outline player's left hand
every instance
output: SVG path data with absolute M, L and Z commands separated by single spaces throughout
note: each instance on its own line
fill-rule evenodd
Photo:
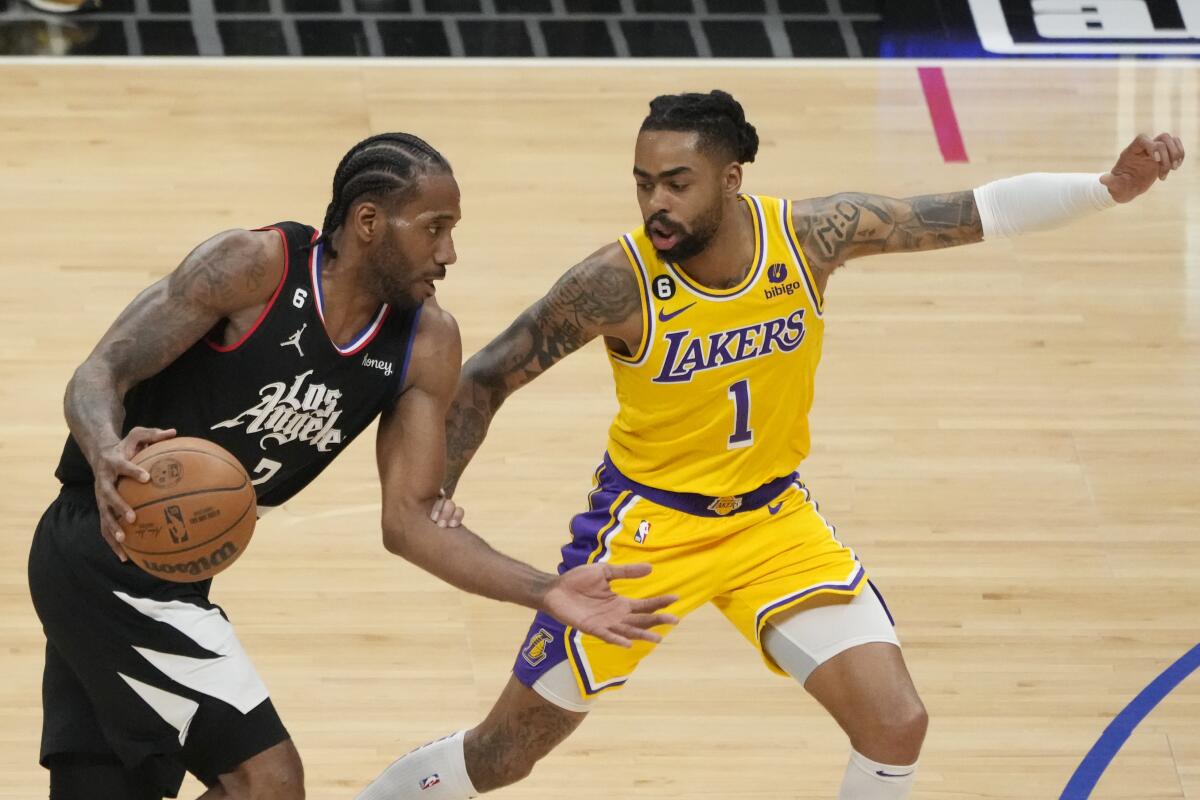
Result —
M 615 645 L 629 647 L 635 639 L 657 642 L 663 637 L 650 629 L 657 626 L 678 624 L 678 619 L 674 614 L 654 613 L 678 600 L 678 596 L 666 595 L 637 600 L 614 593 L 609 585 L 612 580 L 644 577 L 652 571 L 649 564 L 614 565 L 603 563 L 592 563 L 573 568 L 555 579 L 545 596 L 543 609 L 561 622 Z
M 446 496 L 444 489 L 431 510 L 430 519 L 436 523 L 439 528 L 452 527 L 459 527 L 465 514 L 465 509 L 458 507 L 452 499 Z
M 1108 189 L 1113 198 L 1119 203 L 1127 203 L 1149 189 L 1156 180 L 1166 180 L 1170 172 L 1181 167 L 1185 156 L 1182 143 L 1179 138 L 1168 133 L 1162 133 L 1152 139 L 1145 135 L 1138 135 L 1133 142 L 1122 151 L 1112 170 L 1101 177 L 1101 181 Z

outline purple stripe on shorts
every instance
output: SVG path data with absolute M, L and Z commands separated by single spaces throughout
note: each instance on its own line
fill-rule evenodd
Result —
M 756 615 L 756 630 L 761 628 L 763 619 L 773 611 L 782 606 L 790 604 L 818 592 L 831 590 L 836 591 L 852 591 L 861 583 L 865 575 L 865 571 L 859 564 L 854 577 L 848 584 L 827 583 L 814 586 L 776 601 Z
M 622 490 L 607 483 L 606 478 L 607 469 L 603 465 L 598 472 L 599 484 L 589 496 L 589 510 L 574 516 L 569 527 L 573 538 L 561 549 L 562 559 L 557 569 L 560 574 L 586 563 L 601 545 L 602 536 L 612 524 L 616 524 L 614 516 L 610 511 Z M 513 673 L 528 688 L 544 673 L 566 659 L 566 630 L 563 624 L 545 612 L 538 612 L 516 658 Z
M 868 580 L 868 585 L 875 594 L 893 627 L 895 627 L 895 620 L 884 598 L 881 593 L 872 581 Z
M 609 682 L 603 687 L 596 687 L 592 685 L 585 670 L 579 670 L 579 676 L 583 684 L 584 693 L 585 697 L 596 694 L 603 688 L 611 688 L 624 685 L 628 679 L 613 680 Z M 575 635 L 573 635 L 568 643 L 577 664 L 584 663 L 583 655 L 578 648 Z

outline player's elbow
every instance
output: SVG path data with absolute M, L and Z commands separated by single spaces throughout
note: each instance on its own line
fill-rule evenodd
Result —
M 403 520 L 385 516 L 382 526 L 382 539 L 384 548 L 390 553 L 407 559 L 409 550 L 407 533 L 408 527 Z
M 114 394 L 118 399 L 123 398 L 126 387 L 119 385 L 113 372 L 105 362 L 94 354 L 76 368 L 65 389 L 63 399 L 64 411 L 68 422 L 72 421 L 74 412 L 79 408 L 96 402 L 97 392 L 102 396 L 106 393 Z
M 410 561 L 421 561 L 422 544 L 430 523 L 427 509 L 432 508 L 433 501 L 420 498 L 413 498 L 389 504 L 382 517 L 382 533 L 383 545 L 388 552 Z

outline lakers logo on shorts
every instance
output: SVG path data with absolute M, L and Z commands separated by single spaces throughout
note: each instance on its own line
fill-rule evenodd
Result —
M 523 659 L 532 666 L 537 666 L 547 657 L 547 648 L 555 639 L 545 628 L 539 628 L 530 638 L 528 643 L 521 653 Z
M 741 496 L 724 496 L 713 500 L 707 507 L 711 511 L 715 512 L 718 516 L 725 516 L 732 513 L 740 508 L 743 502 Z

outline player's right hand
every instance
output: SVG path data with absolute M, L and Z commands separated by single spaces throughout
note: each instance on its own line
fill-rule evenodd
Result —
M 92 467 L 95 477 L 95 490 L 100 519 L 101 534 L 120 560 L 127 561 L 128 557 L 122 546 L 125 534 L 121 526 L 122 520 L 128 525 L 135 521 L 135 513 L 116 491 L 116 483 L 123 475 L 143 483 L 149 482 L 149 474 L 131 461 L 136 454 L 149 445 L 172 438 L 176 435 L 176 430 L 140 427 L 133 427 L 121 441 L 101 448 L 95 458 Z

